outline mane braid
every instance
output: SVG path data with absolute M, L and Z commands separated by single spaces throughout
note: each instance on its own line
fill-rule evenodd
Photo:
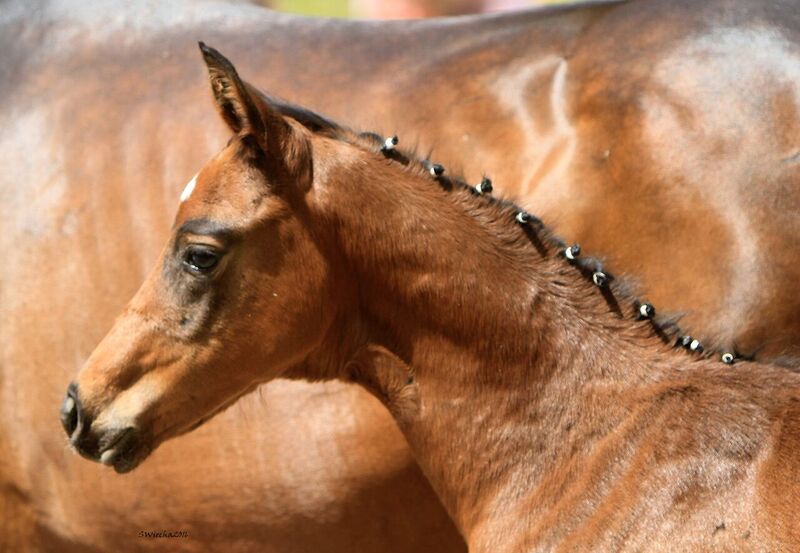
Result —
M 423 158 L 418 156 L 416 150 L 402 150 L 396 147 L 396 137 L 390 148 L 386 147 L 387 139 L 375 132 L 355 132 L 315 113 L 287 103 L 270 100 L 280 113 L 293 118 L 313 132 L 346 142 L 370 152 L 382 154 L 386 158 L 398 163 L 416 175 L 431 178 L 447 192 L 459 191 L 468 193 L 475 197 L 475 201 L 495 206 L 508 214 L 509 224 L 517 224 L 526 235 L 536 251 L 543 258 L 559 258 L 576 269 L 586 278 L 594 283 L 612 313 L 620 319 L 640 320 L 645 319 L 649 322 L 652 335 L 666 344 L 671 344 L 676 348 L 681 347 L 701 358 L 709 358 L 716 355 L 721 362 L 728 364 L 744 361 L 755 361 L 756 354 L 741 354 L 735 346 L 716 349 L 705 349 L 699 340 L 682 333 L 678 323 L 679 315 L 658 313 L 643 317 L 641 313 L 653 311 L 653 306 L 638 299 L 633 284 L 626 279 L 616 277 L 604 268 L 602 260 L 596 257 L 581 255 L 566 255 L 567 249 L 572 247 L 554 233 L 537 217 L 529 213 L 512 200 L 491 196 L 492 182 L 484 177 L 480 184 L 488 183 L 488 190 L 485 194 L 479 185 L 469 185 L 462 176 L 447 174 L 443 167 L 430 161 L 430 156 Z M 595 279 L 598 273 L 602 275 L 603 283 Z M 800 362 L 792 362 L 791 366 L 798 366 Z

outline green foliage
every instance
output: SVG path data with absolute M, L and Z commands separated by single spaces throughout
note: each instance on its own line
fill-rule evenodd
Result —
M 330 17 L 346 17 L 350 16 L 347 0 L 273 0 L 272 7 L 277 10 L 299 14 Z

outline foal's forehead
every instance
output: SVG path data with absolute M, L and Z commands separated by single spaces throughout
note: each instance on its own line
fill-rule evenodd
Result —
M 202 219 L 213 220 L 235 224 L 242 224 L 258 213 L 256 208 L 260 205 L 267 189 L 262 173 L 243 159 L 240 150 L 235 143 L 231 143 L 203 166 L 199 172 L 188 181 L 181 194 L 176 223 L 178 227 L 187 220 Z

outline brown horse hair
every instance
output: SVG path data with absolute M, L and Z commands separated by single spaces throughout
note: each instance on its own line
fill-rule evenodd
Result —
M 593 282 L 612 313 L 621 319 L 648 320 L 653 335 L 663 342 L 706 359 L 716 356 L 720 362 L 730 365 L 742 361 L 756 361 L 756 352 L 747 354 L 740 352 L 736 346 L 723 347 L 712 340 L 701 340 L 683 333 L 678 323 L 681 314 L 659 313 L 653 305 L 638 299 L 637 288 L 630 279 L 618 277 L 606 269 L 603 261 L 600 257 L 582 255 L 578 244 L 570 245 L 550 229 L 541 219 L 530 213 L 513 200 L 492 195 L 492 182 L 485 175 L 479 184 L 471 185 L 460 175 L 447 172 L 442 165 L 432 162 L 429 155 L 421 157 L 415 148 L 403 149 L 397 147 L 399 140 L 396 135 L 387 138 L 370 131 L 355 132 L 322 115 L 259 91 L 261 98 L 283 116 L 292 118 L 312 132 L 355 145 L 374 149 L 413 172 L 426 175 L 448 192 L 461 191 L 475 196 L 475 201 L 494 206 L 506 212 L 509 220 L 521 227 L 537 253 L 543 258 L 559 258 L 575 268 L 587 279 Z M 798 359 L 782 357 L 774 364 L 793 369 L 799 366 Z M 704 342 L 714 346 L 706 349 Z

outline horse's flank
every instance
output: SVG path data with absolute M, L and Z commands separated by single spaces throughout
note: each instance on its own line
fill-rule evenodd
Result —
M 486 171 L 502 189 L 527 196 L 540 215 L 589 251 L 610 255 L 616 270 L 638 274 L 657 307 L 687 312 L 687 327 L 749 352 L 765 343 L 765 354 L 794 347 L 800 334 L 797 298 L 793 291 L 800 265 L 790 245 L 799 231 L 795 215 L 796 154 L 797 18 L 789 2 L 703 2 L 641 1 L 622 5 L 551 9 L 504 16 L 387 25 L 294 19 L 243 5 L 165 3 L 117 4 L 50 2 L 33 10 L 30 2 L 5 2 L 0 14 L 2 53 L 2 217 L 3 285 L 0 318 L 3 414 L 0 450 L 3 496 L 0 549 L 108 550 L 129 539 L 131 528 L 188 528 L 191 538 L 169 542 L 180 550 L 320 550 L 359 551 L 459 550 L 458 538 L 418 472 L 392 422 L 377 403 L 353 388 L 276 382 L 195 433 L 165 446 L 131 478 L 114 478 L 68 454 L 57 435 L 52 406 L 157 257 L 182 186 L 217 147 L 222 136 L 219 120 L 209 111 L 193 44 L 203 38 L 225 46 L 259 86 L 343 120 L 435 148 L 439 161 L 460 163 L 472 183 Z M 139 538 L 136 548 L 158 550 L 164 542 Z M 273 454 L 289 450 L 292 460 Z

